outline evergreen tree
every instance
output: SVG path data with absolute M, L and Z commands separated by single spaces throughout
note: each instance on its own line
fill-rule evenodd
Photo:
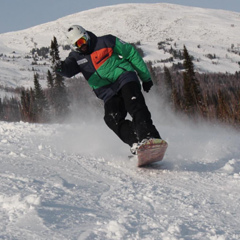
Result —
M 29 110 L 30 118 L 30 122 L 37 122 L 37 105 L 35 103 L 36 99 L 35 101 L 35 93 L 33 89 L 31 87 L 29 92 L 27 92 L 27 97 L 29 104 Z
M 49 69 L 47 73 L 47 78 L 48 88 L 53 88 L 54 87 L 54 83 L 52 74 Z
M 169 70 L 165 65 L 164 68 L 164 74 L 165 84 L 167 87 L 167 89 L 172 89 L 172 78 Z
M 49 105 L 49 107 L 51 108 L 53 107 L 54 103 L 54 82 L 53 75 L 49 69 L 47 75 L 47 80 L 48 90 L 46 94 L 47 94 L 47 98 L 49 102 L 50 107 Z M 50 109 L 52 110 L 54 109 Z
M 228 112 L 226 104 L 225 97 L 222 91 L 220 89 L 218 92 L 218 98 L 217 113 L 217 117 L 220 121 L 225 122 L 227 122 L 228 116 Z
M 23 121 L 27 121 L 28 119 L 28 108 L 26 98 L 26 92 L 27 91 L 23 90 L 21 92 L 21 105 L 20 110 L 21 114 L 21 118 Z
M 56 74 L 54 70 L 57 63 L 59 63 L 60 59 L 59 52 L 59 46 L 56 38 L 55 36 L 51 42 L 50 54 L 51 56 L 52 68 L 53 72 L 52 76 L 53 80 L 53 85 L 51 82 L 49 86 L 52 88 L 53 86 L 53 90 L 51 92 L 52 105 L 53 105 L 55 115 L 58 119 L 61 118 L 65 117 L 69 112 L 69 100 L 63 77 L 61 75 L 57 74 Z
M 184 102 L 183 101 L 184 106 L 183 108 L 185 112 L 189 114 L 193 114 L 194 113 L 195 101 L 194 97 L 192 93 L 192 89 L 191 80 L 186 72 L 184 72 L 183 75 L 183 86 Z
M 30 96 L 28 91 L 26 90 L 22 90 L 21 95 L 21 109 L 20 107 L 21 113 L 21 119 L 24 121 L 28 122 L 32 122 L 31 119 L 31 114 L 32 116 L 31 112 L 32 114 L 30 107 L 31 103 L 30 102 Z
M 178 87 L 173 83 L 172 90 L 172 99 L 173 105 L 176 111 L 180 111 L 182 108 L 182 100 L 180 95 L 180 91 Z
M 36 72 L 34 75 L 34 84 L 35 102 L 35 107 L 37 112 L 37 118 L 39 122 L 46 122 L 49 118 L 48 114 L 49 106 L 46 98 L 41 86 L 39 82 L 39 76 Z
M 169 70 L 165 65 L 164 68 L 164 82 L 165 88 L 164 93 L 165 97 L 168 102 L 173 103 L 173 89 L 172 78 Z
M 56 38 L 54 35 L 52 42 L 51 40 L 50 53 L 52 64 L 55 63 L 60 60 L 59 51 L 59 46 Z
M 22 120 L 28 122 L 36 122 L 37 120 L 37 111 L 35 101 L 35 97 L 33 89 L 32 88 L 29 90 L 22 90 L 21 95 L 21 108 L 20 106 L 21 118 Z
M 205 108 L 201 91 L 199 82 L 195 75 L 194 66 L 191 58 L 187 50 L 186 46 L 184 46 L 184 49 L 183 53 L 184 57 L 184 61 L 183 66 L 184 64 L 185 71 L 183 75 L 184 84 L 184 88 L 185 104 L 186 104 L 185 108 L 191 112 L 197 112 L 197 110 L 200 114 L 205 115 Z
M 21 117 L 20 116 L 20 112 L 19 103 L 17 99 L 13 97 L 12 96 L 9 100 L 6 96 L 3 101 L 4 116 L 5 120 L 4 118 L 5 121 L 9 121 L 13 122 L 20 121 Z

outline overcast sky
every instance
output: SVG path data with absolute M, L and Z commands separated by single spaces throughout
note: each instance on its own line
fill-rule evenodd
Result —
M 178 4 L 188 6 L 193 6 L 205 8 L 220 9 L 228 10 L 238 12 L 240 12 L 240 0 L 167 0 L 163 1 L 157 0 L 115 0 L 0 0 L 0 33 L 20 30 L 51 21 L 55 20 L 62 17 L 75 13 L 86 10 L 99 7 L 124 3 L 162 3 L 160 2 Z

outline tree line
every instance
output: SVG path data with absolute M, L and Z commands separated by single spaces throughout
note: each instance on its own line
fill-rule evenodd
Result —
M 158 87 L 158 91 L 164 99 L 166 103 L 170 105 L 173 111 L 182 113 L 188 116 L 192 119 L 203 119 L 210 121 L 226 123 L 239 128 L 240 124 L 240 72 L 236 72 L 235 74 L 224 73 L 206 73 L 202 74 L 195 72 L 192 59 L 187 50 L 186 46 L 184 46 L 183 53 L 183 71 L 181 65 L 180 70 L 176 70 L 176 65 L 170 68 L 164 67 L 164 69 L 159 68 L 151 69 L 152 75 L 154 78 L 155 83 Z
M 60 61 L 59 50 L 59 45 L 55 36 L 51 42 L 50 52 L 51 70 L 48 70 L 47 75 L 47 79 L 48 89 L 43 90 L 39 82 L 39 77 L 38 73 L 34 73 L 34 89 L 30 88 L 31 89 L 22 90 L 21 97 L 20 109 L 21 115 L 21 120 L 29 122 L 47 122 L 59 120 L 59 121 L 68 115 L 70 102 L 65 84 L 62 76 L 55 74 L 54 67 L 57 62 Z
M 201 74 L 194 71 L 194 65 L 185 45 L 183 50 L 178 52 L 184 64 L 174 65 L 170 68 L 153 67 L 151 62 L 147 63 L 156 87 L 156 94 L 163 99 L 167 105 L 171 106 L 173 111 L 182 113 L 193 119 L 202 118 L 211 121 L 218 121 L 240 127 L 240 71 L 234 74 L 208 73 Z M 11 121 L 44 122 L 60 122 L 67 116 L 75 111 L 81 113 L 88 104 L 97 108 L 101 103 L 97 100 L 84 79 L 80 77 L 76 78 L 72 78 L 67 81 L 68 86 L 65 85 L 63 77 L 54 72 L 55 63 L 60 60 L 59 51 L 59 46 L 55 36 L 51 42 L 49 51 L 51 66 L 47 73 L 47 88 L 43 89 L 40 84 L 38 72 L 35 72 L 33 78 L 34 84 L 34 88 L 24 89 L 21 90 L 21 97 L 19 101 L 14 97 L 7 99 L 0 99 L 0 120 Z M 48 51 L 44 47 L 44 54 Z

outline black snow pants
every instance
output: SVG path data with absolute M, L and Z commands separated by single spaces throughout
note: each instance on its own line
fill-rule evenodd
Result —
M 120 90 L 117 95 L 114 96 L 105 103 L 105 114 L 104 119 L 107 126 L 115 132 L 122 141 L 130 146 L 134 143 L 140 142 L 142 140 L 148 138 L 161 138 L 157 130 L 153 124 L 150 113 L 146 105 L 144 97 L 141 91 L 141 87 L 139 83 L 135 81 L 133 81 L 124 85 Z M 132 118 L 132 122 L 126 118 L 128 112 Z

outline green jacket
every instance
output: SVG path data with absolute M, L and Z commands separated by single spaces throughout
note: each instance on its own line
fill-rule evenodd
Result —
M 97 95 L 98 89 L 103 88 L 111 87 L 113 83 L 115 83 L 123 73 L 128 72 L 132 72 L 136 71 L 140 79 L 144 82 L 150 81 L 151 77 L 146 65 L 142 58 L 137 51 L 131 44 L 124 42 L 118 38 L 112 35 L 107 35 L 100 37 L 96 37 L 92 32 L 88 32 L 91 40 L 90 44 L 90 48 L 88 54 L 83 54 L 76 51 L 72 51 L 62 64 L 62 70 L 61 75 L 68 77 L 71 77 L 81 72 L 84 76 L 88 82 L 90 86 L 94 89 Z

